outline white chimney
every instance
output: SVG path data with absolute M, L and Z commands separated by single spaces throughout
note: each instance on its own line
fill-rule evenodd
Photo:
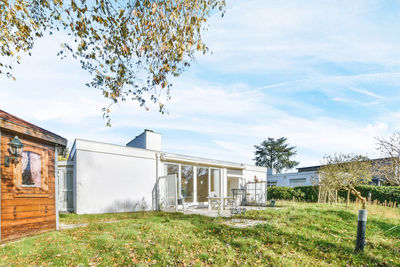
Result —
M 131 147 L 159 151 L 161 151 L 162 141 L 162 134 L 158 133 L 157 133 L 151 130 L 145 129 L 144 132 L 136 137 L 128 143 L 127 142 L 126 146 Z

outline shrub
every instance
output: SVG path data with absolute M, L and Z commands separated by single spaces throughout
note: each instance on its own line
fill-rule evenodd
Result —
M 395 202 L 399 204 L 400 204 L 400 187 L 394 186 L 379 186 L 367 185 L 363 185 L 361 186 L 357 186 L 356 189 L 361 192 L 362 196 L 367 197 L 368 197 L 369 193 L 371 193 L 371 199 L 372 201 L 377 200 L 382 203 L 386 201 L 389 202 Z M 347 191 L 339 191 L 339 196 L 343 198 L 347 198 Z M 350 198 L 353 202 L 355 200 L 355 196 L 351 195 Z
M 298 201 L 317 202 L 318 200 L 318 186 L 303 186 L 299 187 L 272 187 L 268 188 L 268 199 L 292 200 L 294 196 Z M 362 186 L 357 186 L 356 189 L 359 190 L 364 197 L 368 197 L 368 194 L 371 193 L 371 201 L 377 200 L 382 203 L 386 200 L 388 202 L 395 202 L 400 204 L 400 187 L 392 186 L 382 186 L 364 185 Z M 347 196 L 347 191 L 339 191 L 337 196 L 341 199 L 346 200 Z M 350 199 L 355 202 L 356 198 L 354 195 L 350 195 Z
M 304 192 L 293 189 L 295 188 L 289 187 L 272 187 L 268 188 L 268 198 L 271 199 L 290 200 L 294 199 L 292 198 L 294 197 L 298 200 L 304 200 Z
M 267 192 L 268 194 L 268 198 L 270 199 L 274 199 L 289 200 L 293 198 L 293 188 L 287 187 L 270 187 Z
M 317 202 L 318 200 L 318 186 L 301 186 L 297 187 L 294 187 L 294 190 L 302 192 L 304 194 L 303 201 L 312 202 Z

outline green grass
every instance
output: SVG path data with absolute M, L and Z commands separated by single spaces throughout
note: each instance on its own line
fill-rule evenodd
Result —
M 220 223 L 224 219 L 203 217 L 194 215 L 188 216 L 177 213 L 130 213 L 95 215 L 62 215 L 61 223 L 89 223 L 88 226 L 25 238 L 18 242 L 7 244 L 0 248 L 0 266 L 18 266 L 47 265 L 57 266 L 76 265 L 89 266 L 138 265 L 146 266 L 152 264 L 161 266 L 168 265 L 236 265 L 311 266 L 365 265 L 372 266 L 400 266 L 400 209 L 369 206 L 367 230 L 367 245 L 364 253 L 354 254 L 354 248 L 357 220 L 357 207 L 352 206 L 348 209 L 341 205 L 334 206 L 300 203 L 280 202 L 281 209 L 270 209 L 246 212 L 245 217 L 260 220 L 266 220 L 266 224 L 244 229 L 233 228 Z

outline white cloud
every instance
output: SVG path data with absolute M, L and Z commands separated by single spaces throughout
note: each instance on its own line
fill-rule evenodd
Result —
M 207 36 L 209 46 L 216 56 L 208 56 L 214 70 L 223 64 L 225 71 L 260 72 L 268 70 L 276 71 L 280 70 L 301 72 L 307 74 L 320 72 L 312 66 L 320 60 L 339 64 L 349 62 L 383 64 L 387 66 L 399 65 L 400 61 L 400 51 L 399 47 L 400 35 L 400 27 L 393 26 L 396 22 L 391 19 L 400 13 L 394 8 L 385 13 L 379 12 L 385 4 L 380 1 L 269 1 L 228 1 L 228 8 L 224 18 L 215 17 L 211 22 L 213 29 Z
M 376 94 L 373 92 L 367 90 L 351 87 L 349 89 L 355 92 L 368 96 L 381 100 L 385 97 L 383 97 L 381 96 Z
M 180 140 L 173 140 L 175 148 L 169 145 L 168 148 L 180 153 L 193 154 L 203 154 L 207 151 L 209 157 L 240 160 L 250 162 L 253 157 L 253 145 L 257 144 L 268 137 L 276 137 L 287 136 L 291 144 L 297 146 L 299 153 L 298 158 L 302 164 L 318 164 L 324 154 L 338 152 L 350 153 L 375 154 L 375 148 L 374 137 L 387 133 L 389 125 L 381 121 L 359 122 L 348 119 L 339 119 L 315 113 L 313 117 L 306 118 L 296 114 L 292 114 L 264 102 L 263 99 L 268 99 L 268 94 L 254 93 L 254 90 L 240 86 L 240 90 L 232 89 L 228 86 L 207 85 L 207 83 L 191 81 L 195 84 L 201 84 L 201 90 L 196 86 L 189 88 L 185 85 L 176 88 L 175 92 L 178 96 L 170 106 L 172 115 L 160 116 L 154 111 L 147 112 L 144 116 L 135 116 L 129 115 L 133 107 L 129 105 L 122 106 L 120 110 L 116 110 L 117 120 L 113 126 L 118 129 L 125 129 L 134 125 L 135 127 L 198 133 L 214 140 L 208 147 L 194 145 L 197 140 L 179 145 Z M 212 143 L 219 147 L 211 149 Z M 186 91 L 181 94 L 181 90 Z

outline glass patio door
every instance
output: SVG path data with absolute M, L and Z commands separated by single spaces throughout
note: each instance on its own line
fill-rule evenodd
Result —
M 221 175 L 221 170 L 219 169 L 212 169 L 211 167 L 210 178 L 210 196 L 215 197 L 221 197 L 222 190 Z
M 197 202 L 207 202 L 208 200 L 209 180 L 209 168 L 205 167 L 198 167 L 197 170 Z
M 240 188 L 239 183 L 240 185 L 239 180 L 239 178 L 237 177 L 228 177 L 227 180 L 227 194 L 228 196 L 232 196 L 232 189 L 238 189 Z
M 181 167 L 181 180 L 180 178 L 181 186 L 181 194 L 184 199 L 185 203 L 192 202 L 193 202 L 193 173 L 193 166 L 189 165 L 182 164 Z

